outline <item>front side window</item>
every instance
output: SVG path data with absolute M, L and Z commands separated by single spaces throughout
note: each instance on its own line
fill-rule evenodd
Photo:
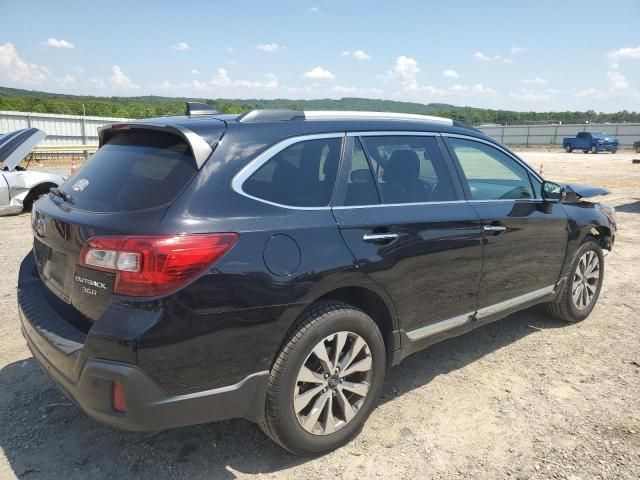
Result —
M 449 138 L 450 143 L 459 162 L 468 184 L 472 200 L 530 199 L 534 197 L 529 175 L 526 169 L 512 158 L 503 152 L 489 145 L 471 140 L 456 138 Z
M 450 175 L 440 148 L 435 137 L 427 136 L 367 136 L 361 138 L 365 149 L 370 158 L 375 178 L 378 184 L 384 204 L 436 202 L 457 200 Z
M 275 155 L 254 172 L 244 183 L 242 187 L 247 194 L 265 200 L 283 205 L 302 207 L 321 207 L 329 204 L 333 191 L 337 174 L 341 150 L 342 138 L 325 138 L 298 142 L 286 148 Z

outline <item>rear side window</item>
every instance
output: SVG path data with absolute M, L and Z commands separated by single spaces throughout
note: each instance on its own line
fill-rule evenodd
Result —
M 342 138 L 327 138 L 298 142 L 284 149 L 271 158 L 253 173 L 244 183 L 242 187 L 243 191 L 252 196 L 271 202 L 283 205 L 301 207 L 320 207 L 329 205 L 333 191 L 338 170 L 342 142 Z
M 197 167 L 189 146 L 181 137 L 165 132 L 133 129 L 113 136 L 91 158 L 71 181 L 62 189 L 73 197 L 75 208 L 86 211 L 101 212 L 122 212 L 153 208 L 168 204 L 176 198 L 197 171 Z
M 367 136 L 362 138 L 366 153 L 370 156 L 375 178 L 378 183 L 384 204 L 438 202 L 457 200 L 450 175 L 440 148 L 435 137 L 427 136 Z

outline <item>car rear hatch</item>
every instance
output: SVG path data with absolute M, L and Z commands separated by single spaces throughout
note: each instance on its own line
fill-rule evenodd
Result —
M 55 296 L 50 303 L 69 321 L 85 332 L 102 313 L 113 296 L 116 273 L 107 269 L 83 264 L 82 253 L 89 240 L 98 237 L 110 239 L 114 236 L 149 235 L 153 234 L 168 208 L 192 180 L 212 152 L 225 130 L 225 122 L 207 118 L 206 138 L 197 134 L 192 130 L 180 124 L 144 123 L 118 124 L 100 130 L 100 148 L 84 166 L 55 193 L 37 202 L 32 214 L 32 226 L 34 233 L 34 252 L 39 275 L 50 293 Z
M 0 164 L 3 164 L 9 170 L 13 170 L 35 146 L 41 142 L 46 136 L 45 132 L 36 128 L 29 128 L 11 132 L 4 135 L 0 135 Z

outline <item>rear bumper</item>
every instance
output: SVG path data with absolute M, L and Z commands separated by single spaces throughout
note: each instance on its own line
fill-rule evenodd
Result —
M 104 360 L 94 359 L 87 361 L 77 381 L 69 381 L 38 349 L 23 329 L 33 356 L 52 379 L 67 396 L 91 417 L 100 422 L 124 430 L 141 431 L 162 430 L 177 427 L 233 418 L 242 417 L 258 422 L 262 418 L 268 372 L 260 372 L 249 376 L 237 384 L 212 390 L 179 396 L 167 395 L 143 372 L 133 365 Z M 127 413 L 116 412 L 112 407 L 112 390 L 114 380 L 123 386 L 127 407 Z
M 199 392 L 180 395 L 168 395 L 156 382 L 134 364 L 91 357 L 86 359 L 85 344 L 90 337 L 68 323 L 49 305 L 42 292 L 45 287 L 40 280 L 28 274 L 30 260 L 26 259 L 21 269 L 18 291 L 18 302 L 23 334 L 35 359 L 49 376 L 69 398 L 94 419 L 117 428 L 139 431 L 159 430 L 219 420 L 241 417 L 257 422 L 263 418 L 268 372 L 264 371 L 249 375 L 236 384 Z M 113 381 L 122 384 L 127 406 L 127 413 L 116 412 L 112 406 Z

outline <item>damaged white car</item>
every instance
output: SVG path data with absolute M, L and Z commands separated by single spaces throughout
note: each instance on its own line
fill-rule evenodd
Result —
M 58 187 L 65 181 L 66 177 L 58 174 L 29 170 L 18 165 L 30 153 L 32 149 L 46 137 L 46 132 L 35 128 L 28 128 L 0 135 L 0 194 L 0 216 L 20 213 L 24 210 L 30 210 L 34 202 L 41 196 L 49 192 L 51 188 Z

